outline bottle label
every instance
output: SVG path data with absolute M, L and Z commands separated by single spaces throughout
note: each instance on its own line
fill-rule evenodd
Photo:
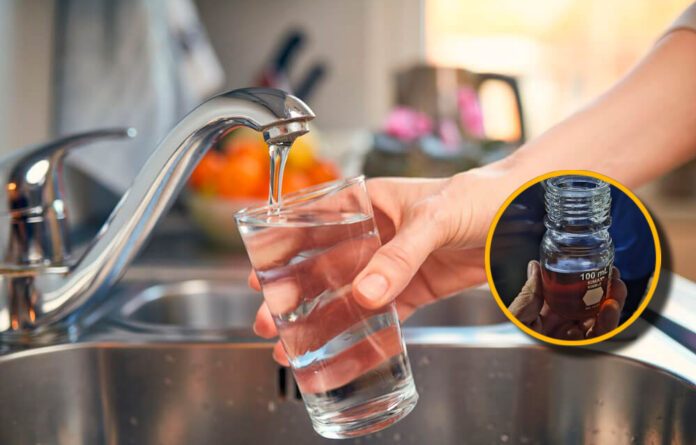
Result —
M 580 272 L 559 272 L 542 267 L 542 286 L 544 297 L 552 311 L 566 318 L 580 320 L 595 316 L 606 297 L 611 265 L 603 268 Z

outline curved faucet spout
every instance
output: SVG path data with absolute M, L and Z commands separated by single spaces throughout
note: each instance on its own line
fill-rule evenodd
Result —
M 169 207 L 202 156 L 225 134 L 235 127 L 246 126 L 262 132 L 267 143 L 288 143 L 308 131 L 308 122 L 315 117 L 310 108 L 299 99 L 282 91 L 268 88 L 249 88 L 232 91 L 212 98 L 195 109 L 179 122 L 159 144 L 118 204 L 84 255 L 67 273 L 55 274 L 49 278 L 36 276 L 34 285 L 38 291 L 33 317 L 35 321 L 29 329 L 36 331 L 64 319 L 117 280 L 145 242 L 158 220 Z

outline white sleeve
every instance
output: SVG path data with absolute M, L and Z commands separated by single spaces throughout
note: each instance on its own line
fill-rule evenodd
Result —
M 662 36 L 663 37 L 671 32 L 676 30 L 683 29 L 690 30 L 696 32 L 696 2 L 694 2 L 673 22 Z

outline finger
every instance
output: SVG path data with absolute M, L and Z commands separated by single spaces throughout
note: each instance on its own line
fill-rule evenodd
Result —
M 571 326 L 567 327 L 563 333 L 564 339 L 569 340 L 580 340 L 585 338 L 585 331 L 581 329 L 581 327 L 576 324 L 572 324 Z
M 344 239 L 313 257 L 296 263 L 291 266 L 276 268 L 272 273 L 272 279 L 266 278 L 264 282 L 263 291 L 264 297 L 269 309 L 273 315 L 280 315 L 294 311 L 302 301 L 312 300 L 328 290 L 334 291 L 349 285 L 358 272 L 367 265 L 372 255 L 379 247 L 379 242 L 376 237 L 360 237 L 355 239 Z M 252 274 L 249 279 L 251 285 L 256 284 L 258 276 L 267 272 L 259 271 Z M 301 280 L 300 277 L 311 277 L 311 280 Z
M 277 330 L 271 314 L 265 301 L 261 305 L 257 313 L 253 329 L 258 336 L 268 339 L 276 337 L 278 334 Z
M 617 267 L 613 266 L 612 265 L 611 279 L 614 280 L 618 280 L 622 277 L 620 277 L 620 272 Z
M 272 315 L 278 316 L 292 312 L 296 310 L 302 300 L 302 286 L 295 276 L 287 276 L 287 277 L 264 283 L 263 293 L 265 302 Z
M 594 324 L 587 332 L 587 337 L 589 338 L 603 335 L 617 328 L 620 321 L 621 314 L 627 295 L 627 288 L 621 279 L 619 270 L 613 266 L 608 293 L 608 298 L 602 303 Z
M 518 295 L 508 308 L 512 315 L 525 325 L 529 326 L 537 320 L 544 303 L 541 285 L 539 262 L 535 261 L 529 261 L 527 269 L 528 279 Z
M 248 280 L 248 285 L 253 289 L 257 291 L 261 291 L 261 287 L 256 274 L 254 270 L 252 269 L 249 275 Z
M 603 303 L 597 316 L 596 323 L 588 334 L 588 336 L 597 337 L 605 334 L 617 328 L 618 326 L 621 314 L 621 308 L 618 302 L 613 299 L 608 299 Z
M 375 236 L 345 239 L 311 257 L 287 266 L 274 269 L 270 278 L 265 279 L 263 287 L 264 298 L 272 314 L 279 315 L 294 311 L 302 301 L 311 301 L 327 291 L 335 292 L 350 284 L 361 269 L 365 267 L 375 251 L 380 247 L 379 240 Z M 265 271 L 258 271 L 256 275 L 263 275 Z
M 620 274 L 617 268 L 614 267 L 612 272 L 611 279 L 609 284 L 609 288 L 608 297 L 613 300 L 614 300 L 619 304 L 620 310 L 622 310 L 627 296 L 627 289 L 625 284 L 620 278 Z
M 457 294 L 463 290 L 486 282 L 486 275 L 483 263 L 483 249 L 470 249 L 464 250 L 458 249 L 455 251 L 439 251 L 437 259 L 430 257 L 422 266 L 406 287 L 394 301 L 401 320 L 409 317 L 412 312 L 425 305 L 434 303 L 441 299 Z
M 280 365 L 288 367 L 289 366 L 289 362 L 286 355 L 282 345 L 280 341 L 277 341 L 274 346 L 272 355 L 274 360 L 280 364 Z
M 311 298 L 322 293 L 327 289 L 338 289 L 350 284 L 357 275 L 368 263 L 373 255 L 380 247 L 380 241 L 375 236 L 370 236 L 344 240 L 316 256 L 308 275 L 312 277 L 311 283 L 303 284 L 304 298 Z
M 353 292 L 356 302 L 369 309 L 379 308 L 390 302 L 403 291 L 430 253 L 439 247 L 442 234 L 446 229 L 446 217 L 444 213 L 450 211 L 446 208 L 438 208 L 437 202 L 423 203 L 412 211 L 392 239 L 375 253 L 366 266 L 353 281 Z
M 594 326 L 596 322 L 596 318 L 589 318 L 581 322 L 581 326 L 584 331 L 587 332 Z
M 585 333 L 577 323 L 573 321 L 566 321 L 552 329 L 547 335 L 554 338 L 566 340 L 579 340 L 585 338 Z
M 416 311 L 416 307 L 406 302 L 402 302 L 400 297 L 395 303 L 395 307 L 400 322 L 402 323 L 412 315 Z

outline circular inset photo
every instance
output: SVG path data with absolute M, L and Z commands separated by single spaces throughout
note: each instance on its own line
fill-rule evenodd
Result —
M 489 232 L 486 247 L 486 270 L 492 293 L 504 312 L 518 327 L 538 339 L 558 345 L 584 345 L 600 342 L 617 334 L 636 320 L 647 305 L 656 287 L 660 269 L 661 253 L 656 229 L 650 214 L 636 196 L 625 187 L 608 177 L 587 171 L 560 171 L 541 176 L 525 184 L 509 197 L 498 212 Z

